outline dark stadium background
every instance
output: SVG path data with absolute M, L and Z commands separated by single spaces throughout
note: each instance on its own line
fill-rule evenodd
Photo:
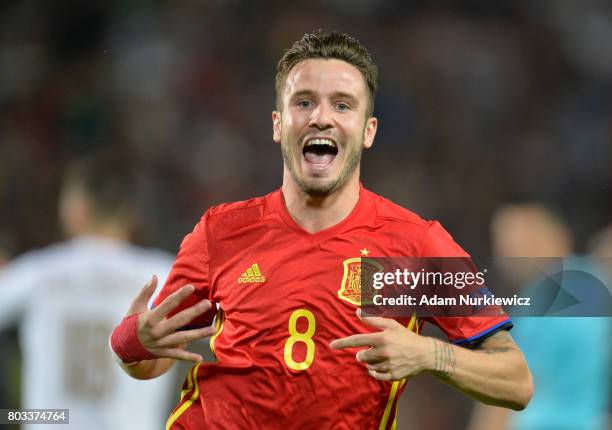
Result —
M 460 243 L 475 256 L 489 254 L 488 222 L 496 206 L 518 197 L 537 198 L 556 206 L 571 223 L 581 252 L 592 234 L 612 221 L 612 3 L 604 0 L 478 1 L 423 1 L 327 0 L 303 2 L 230 0 L 226 1 L 146 1 L 6 0 L 0 3 L 0 248 L 11 256 L 62 239 L 55 210 L 62 168 L 79 157 L 109 150 L 131 163 L 139 178 L 141 213 L 137 242 L 173 251 L 209 205 L 264 194 L 280 186 L 282 162 L 278 146 L 272 142 L 270 113 L 274 106 L 273 79 L 277 58 L 293 41 L 311 29 L 342 30 L 357 36 L 371 51 L 380 68 L 380 87 L 375 108 L 381 124 L 373 150 L 365 153 L 362 179 L 366 186 L 427 218 L 439 219 Z M 427 377 L 411 381 L 401 403 L 398 428 L 462 428 L 473 402 Z M 14 338 L 14 333 L 3 334 L 3 369 L 15 369 Z M 17 393 L 4 391 L 0 399 L 14 406 Z

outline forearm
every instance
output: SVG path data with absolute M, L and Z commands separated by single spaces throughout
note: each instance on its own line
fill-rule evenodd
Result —
M 422 336 L 411 331 L 394 320 L 380 317 L 364 317 L 358 309 L 357 314 L 361 321 L 384 331 L 372 333 L 357 334 L 332 341 L 330 347 L 337 350 L 354 347 L 369 347 L 357 352 L 356 358 L 359 362 L 366 363 L 370 376 L 381 381 L 395 381 L 414 376 L 427 371 L 463 392 L 485 403 L 519 410 L 525 408 L 531 397 L 533 390 L 531 376 L 523 355 L 507 331 L 500 331 L 485 339 L 473 350 L 452 345 L 430 337 Z
M 480 401 L 492 405 L 505 407 L 517 410 L 524 409 L 530 400 L 533 389 L 531 375 L 521 352 L 512 341 L 508 333 L 504 332 L 499 339 L 492 341 L 484 348 L 473 350 L 457 346 L 432 338 L 433 346 L 429 369 L 437 378 Z

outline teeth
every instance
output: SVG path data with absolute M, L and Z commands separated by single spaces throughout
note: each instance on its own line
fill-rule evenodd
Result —
M 317 145 L 321 145 L 330 146 L 335 148 L 337 146 L 336 145 L 332 140 L 328 139 L 320 138 L 316 138 L 318 139 L 313 139 L 307 142 L 306 146 Z

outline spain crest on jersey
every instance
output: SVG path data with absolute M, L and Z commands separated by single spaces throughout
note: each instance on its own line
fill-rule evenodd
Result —
M 366 258 L 357 257 L 347 259 L 343 261 L 343 277 L 338 294 L 339 298 L 357 306 L 361 306 L 362 302 L 362 290 L 365 297 L 371 298 L 373 294 L 372 286 L 373 274 L 383 270 L 383 266 L 376 261 Z

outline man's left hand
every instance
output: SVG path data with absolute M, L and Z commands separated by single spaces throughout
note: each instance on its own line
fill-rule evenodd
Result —
M 362 322 L 381 331 L 376 333 L 358 334 L 335 340 L 330 343 L 330 347 L 337 350 L 365 346 L 370 348 L 359 350 L 356 354 L 356 359 L 366 364 L 370 375 L 378 380 L 385 381 L 399 380 L 417 375 L 430 368 L 434 352 L 434 339 L 416 334 L 393 319 L 361 315 L 361 309 L 357 309 L 357 316 Z

